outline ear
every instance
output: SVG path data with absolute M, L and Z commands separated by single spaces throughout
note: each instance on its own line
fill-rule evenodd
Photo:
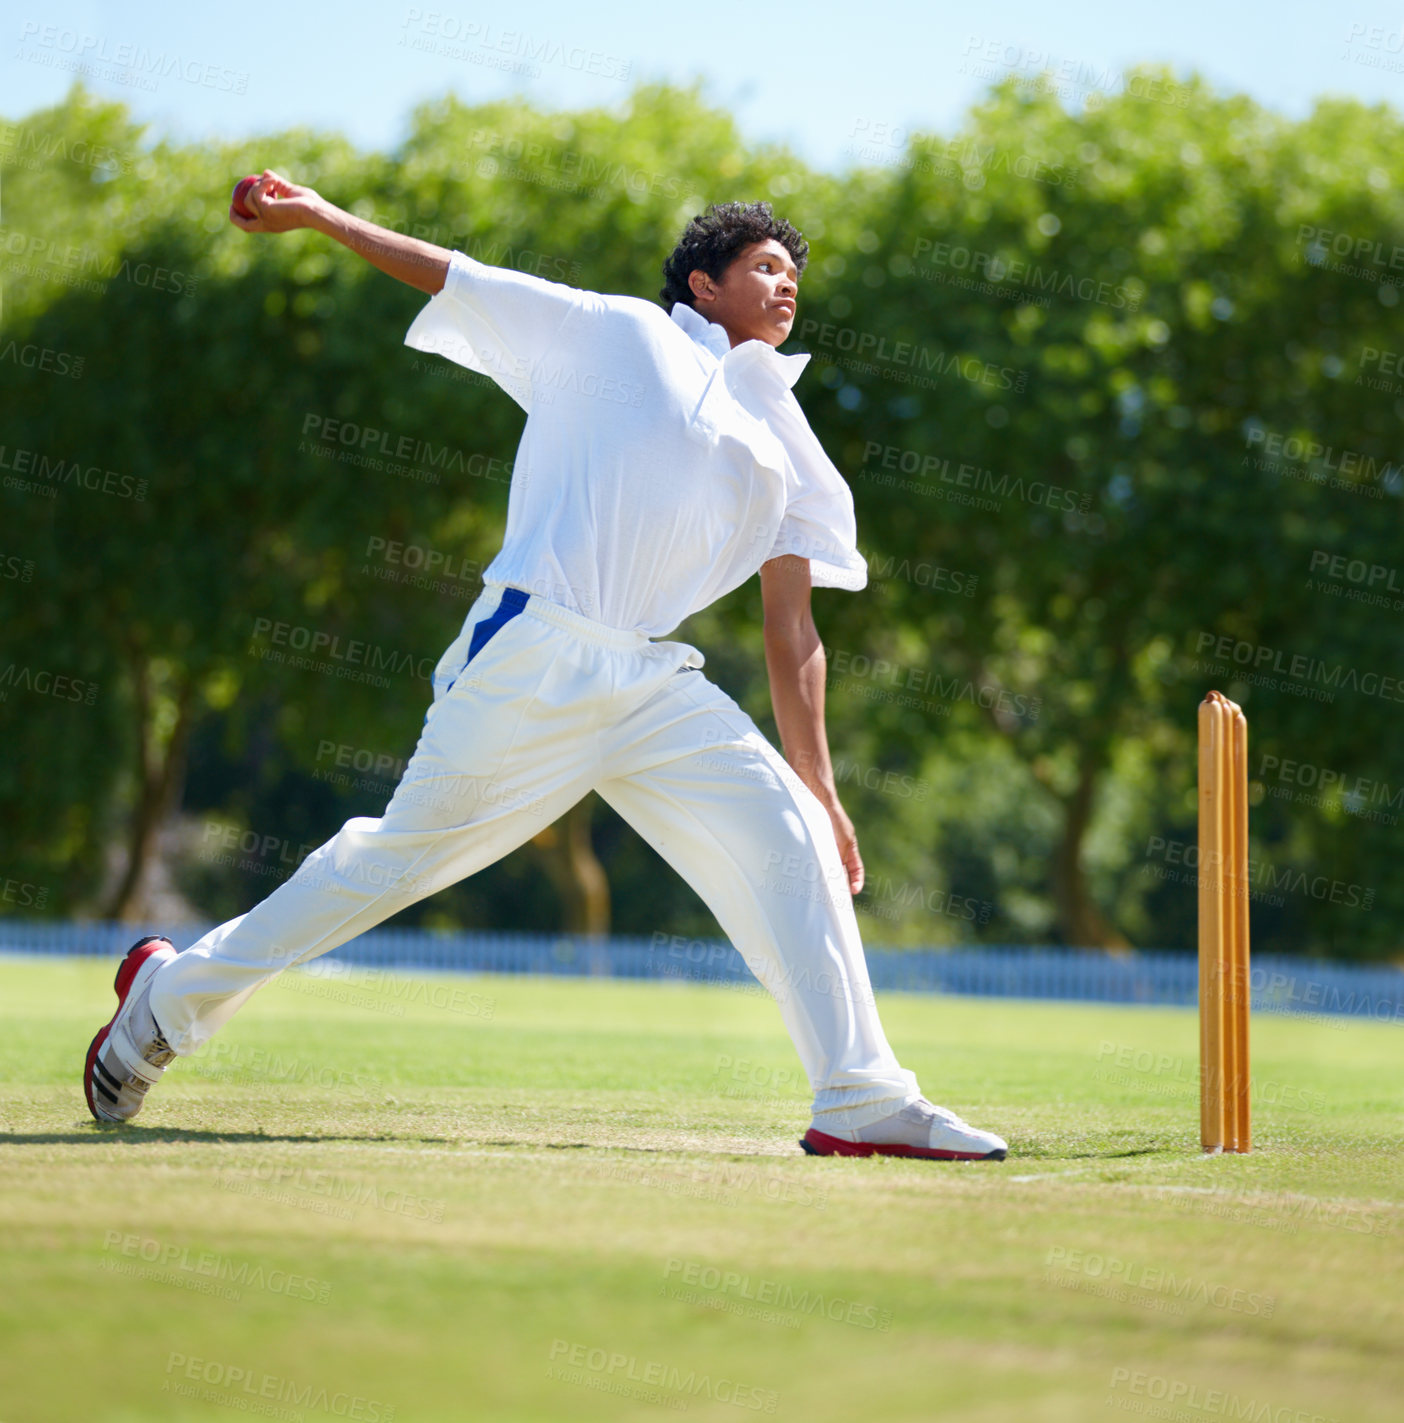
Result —
M 715 288 L 712 280 L 702 269 L 694 269 L 688 276 L 688 285 L 694 296 L 700 301 L 708 301 L 715 298 Z

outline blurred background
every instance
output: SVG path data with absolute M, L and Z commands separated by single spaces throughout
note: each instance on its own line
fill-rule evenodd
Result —
M 813 356 L 795 394 L 853 490 L 869 588 L 815 594 L 815 617 L 829 654 L 828 723 L 838 780 L 869 870 L 859 920 L 871 944 L 1189 948 L 1195 940 L 1195 707 L 1211 686 L 1241 702 L 1249 718 L 1255 949 L 1398 962 L 1404 886 L 1391 875 L 1404 842 L 1404 470 L 1404 136 L 1397 108 L 1404 34 L 1382 9 L 1185 5 L 1153 20 L 1106 8 L 883 6 L 667 13 L 623 4 L 605 16 L 534 4 L 463 9 L 250 5 L 229 21 L 162 6 L 92 5 L 10 19 L 0 134 L 0 905 L 8 916 L 165 924 L 222 919 L 252 907 L 351 815 L 379 815 L 417 739 L 434 662 L 457 631 L 500 544 L 521 411 L 487 380 L 401 344 L 422 299 L 316 234 L 250 239 L 226 221 L 233 182 L 269 165 L 364 217 L 491 262 L 592 289 L 657 298 L 661 263 L 686 221 L 709 201 L 768 198 L 812 243 L 791 350 Z M 706 907 L 593 795 L 506 860 L 395 921 L 437 927 L 718 936 Z M 676 630 L 775 742 L 755 580 Z

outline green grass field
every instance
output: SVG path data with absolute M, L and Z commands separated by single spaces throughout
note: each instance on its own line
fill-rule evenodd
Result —
M 84 1048 L 111 1010 L 111 962 L 0 959 L 0 1240 L 0 1423 L 128 1423 L 251 1416 L 408 1422 L 773 1417 L 801 1420 L 1082 1420 L 1122 1416 L 1357 1423 L 1398 1418 L 1404 1386 L 1404 1187 L 1400 1029 L 1383 1023 L 1255 1018 L 1255 1154 L 1205 1158 L 1198 1149 L 1195 1016 L 1187 1011 L 892 995 L 881 1000 L 889 1037 L 931 1097 L 1010 1139 L 1002 1165 L 805 1158 L 795 1143 L 808 1122 L 806 1091 L 774 1006 L 757 992 L 604 980 L 283 976 L 200 1055 L 177 1063 L 132 1127 L 100 1127 L 88 1120 L 79 1078 Z

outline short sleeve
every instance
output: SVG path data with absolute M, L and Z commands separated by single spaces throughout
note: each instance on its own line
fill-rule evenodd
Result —
M 857 591 L 867 586 L 868 565 L 856 546 L 856 520 L 851 490 L 814 435 L 797 401 L 787 388 L 770 417 L 770 423 L 781 436 L 790 457 L 791 477 L 784 514 L 768 559 L 788 555 L 809 559 L 812 586 Z
M 444 287 L 421 310 L 406 334 L 405 344 L 414 349 L 443 356 L 464 367 L 489 376 L 525 410 L 530 411 L 534 368 L 557 340 L 565 322 L 588 301 L 586 292 L 511 269 L 486 265 L 460 252 L 452 253 Z

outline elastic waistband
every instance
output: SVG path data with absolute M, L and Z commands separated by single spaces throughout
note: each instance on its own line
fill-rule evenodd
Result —
M 650 640 L 647 634 L 640 630 L 623 630 L 607 626 L 522 589 L 516 589 L 527 598 L 522 612 L 571 632 L 575 636 L 599 645 L 626 650 L 636 649 L 648 644 Z M 484 580 L 484 587 L 503 588 L 516 586 Z

